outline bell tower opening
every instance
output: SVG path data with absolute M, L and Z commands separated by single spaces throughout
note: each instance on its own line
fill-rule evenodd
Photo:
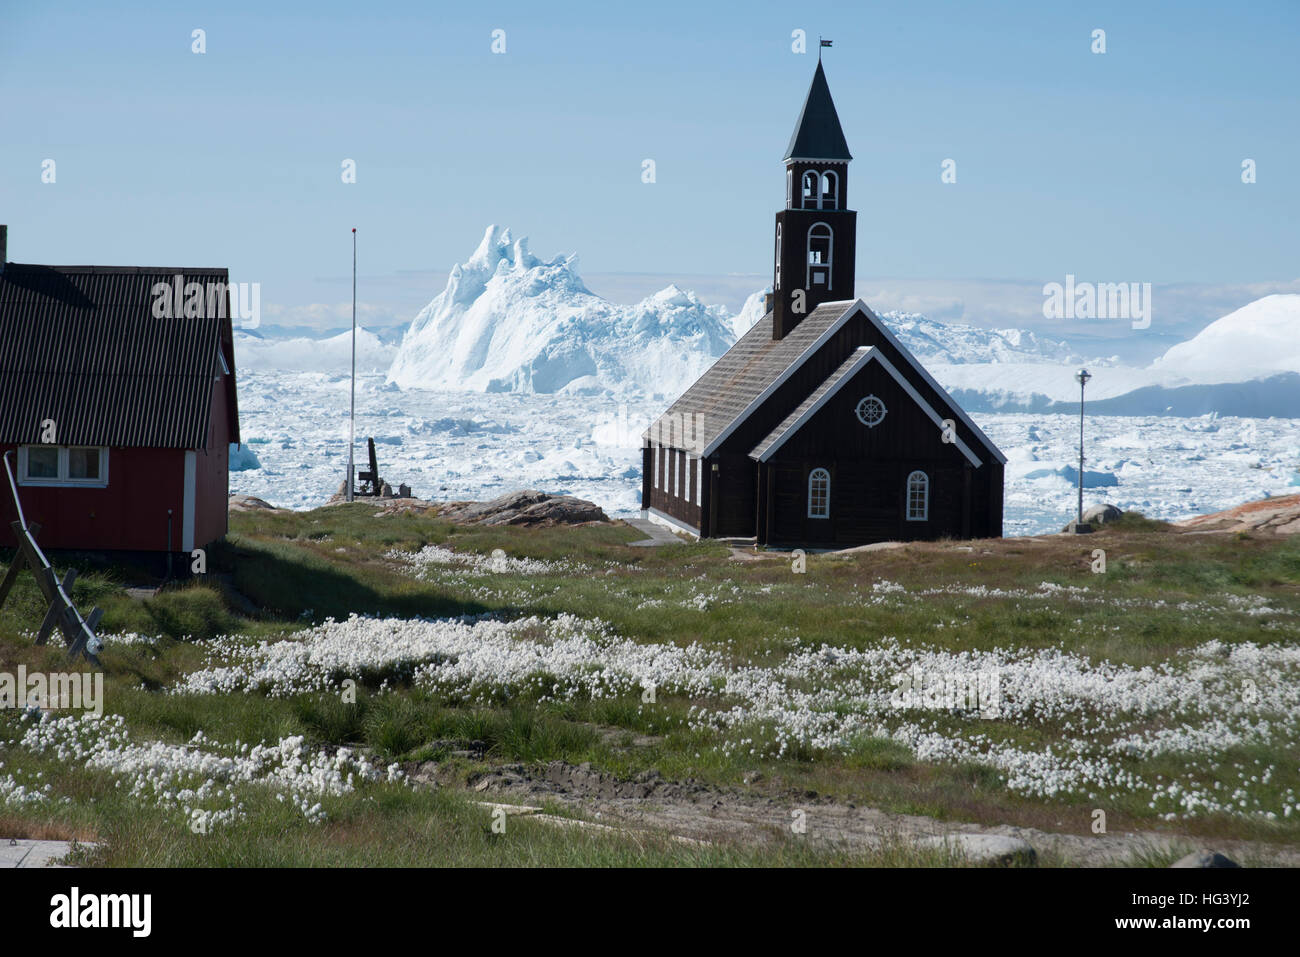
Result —
M 856 212 L 847 209 L 847 168 L 851 158 L 820 60 L 783 160 L 786 167 L 786 207 L 776 214 L 776 257 L 773 287 L 773 338 L 782 339 L 820 303 L 853 298 Z

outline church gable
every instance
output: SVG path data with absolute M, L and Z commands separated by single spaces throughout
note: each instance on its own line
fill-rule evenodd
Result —
M 923 407 L 931 410 L 940 422 L 951 420 L 954 441 L 976 467 L 988 461 L 1006 462 L 1003 455 L 866 305 L 859 300 L 851 304 L 826 304 L 818 309 L 838 313 L 833 323 L 809 316 L 790 336 L 800 335 L 808 343 L 802 355 L 784 369 L 746 410 L 745 414 L 728 425 L 705 450 L 705 455 L 717 450 L 749 455 L 780 423 L 802 406 L 863 347 L 874 349 L 876 356 L 905 381 Z
M 980 457 L 950 429 L 945 442 L 944 420 L 897 368 L 874 347 L 860 347 L 749 453 L 750 458 L 760 462 L 809 456 L 880 461 L 893 458 L 912 460 L 944 460 L 959 466 L 963 460 L 977 467 L 982 464 Z

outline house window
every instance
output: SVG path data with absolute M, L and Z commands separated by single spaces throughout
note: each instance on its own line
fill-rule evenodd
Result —
M 869 428 L 874 427 L 882 422 L 887 413 L 884 402 L 874 395 L 870 395 L 861 399 L 855 410 L 858 419 Z
M 27 448 L 27 455 L 26 468 L 20 473 L 23 479 L 30 480 L 48 479 L 57 481 L 59 477 L 59 467 L 60 451 L 57 446 L 39 446 Z
M 806 286 L 811 289 L 814 285 L 823 285 L 828 287 L 832 285 L 831 267 L 833 244 L 833 236 L 831 228 L 825 223 L 818 223 L 809 228 L 807 250 L 807 269 Z
M 704 470 L 705 460 L 701 458 L 698 461 L 698 466 L 696 474 L 696 504 L 702 505 L 702 483 Z
M 925 472 L 917 470 L 911 473 L 907 480 L 907 521 L 926 521 L 928 517 L 928 502 L 929 480 Z
M 674 450 L 668 448 L 667 453 L 667 468 L 668 472 L 667 481 L 667 491 L 669 496 L 672 497 L 676 495 L 676 454 Z
M 829 518 L 829 502 L 830 474 L 826 469 L 818 468 L 810 472 L 808 488 L 808 518 Z
M 21 485 L 41 485 L 87 487 L 106 487 L 108 483 L 108 449 L 101 447 L 69 447 L 46 445 L 20 446 L 18 480 Z

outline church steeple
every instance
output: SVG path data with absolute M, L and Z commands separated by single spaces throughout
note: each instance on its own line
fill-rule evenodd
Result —
M 826 160 L 840 162 L 847 162 L 852 159 L 829 89 L 820 58 L 813 79 L 783 160 L 788 163 L 793 160 Z
M 855 254 L 856 213 L 847 208 L 847 167 L 851 157 L 820 59 L 783 160 L 786 165 L 786 208 L 776 214 L 775 265 L 773 288 L 773 338 L 782 339 L 820 303 L 853 298 Z

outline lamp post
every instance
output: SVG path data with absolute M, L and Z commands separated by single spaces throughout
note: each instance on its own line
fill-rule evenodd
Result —
M 1078 507 L 1076 525 L 1076 532 L 1084 531 L 1083 514 L 1084 453 L 1084 392 L 1087 382 L 1093 377 L 1086 369 L 1082 368 L 1076 372 L 1075 377 L 1080 385 L 1080 428 L 1078 482 Z

